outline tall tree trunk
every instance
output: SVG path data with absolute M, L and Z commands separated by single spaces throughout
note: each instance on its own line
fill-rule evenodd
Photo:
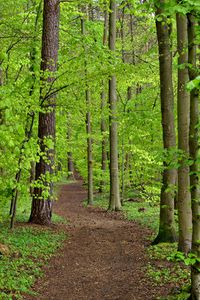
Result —
M 74 179 L 74 167 L 72 153 L 70 150 L 67 154 L 68 171 L 68 179 Z
M 179 13 L 178 12 L 176 17 L 177 23 L 177 38 L 178 52 L 179 56 L 178 61 L 179 68 L 178 69 L 178 148 L 180 152 L 181 157 L 179 160 L 180 165 L 178 169 L 178 208 L 179 230 L 179 242 L 178 249 L 183 252 L 187 254 L 191 248 L 192 228 L 191 199 L 191 197 L 189 189 L 190 188 L 189 171 L 188 161 L 189 155 L 189 128 L 190 106 L 190 96 L 186 89 L 186 85 L 189 80 L 187 62 L 188 64 L 188 55 L 187 46 L 188 42 L 187 27 L 187 17 Z
M 71 150 L 67 152 L 67 159 L 68 175 L 68 179 L 74 180 L 74 167 L 73 158 Z M 71 134 L 70 119 L 70 115 L 68 112 L 67 127 L 67 137 L 68 145 L 70 145 L 71 138 Z
M 192 246 L 192 251 L 199 260 L 200 258 L 200 217 L 200 200 L 199 177 L 199 169 L 197 160 L 198 158 L 198 152 L 199 144 L 198 146 L 199 130 L 199 92 L 197 89 L 192 89 L 190 96 L 190 157 L 192 160 L 192 164 L 190 167 L 190 181 L 191 191 L 192 209 L 193 223 Z M 196 50 L 197 46 L 195 44 L 195 19 L 193 15 L 189 13 L 188 18 L 188 44 L 189 54 L 188 61 L 190 66 L 189 69 L 189 76 L 190 80 L 194 80 L 198 74 L 197 75 L 196 68 Z M 196 262 L 195 264 L 191 266 L 191 283 L 192 281 L 191 298 L 192 300 L 196 300 L 200 299 L 200 263 Z
M 106 148 L 107 142 L 107 138 L 105 134 L 107 129 L 106 122 L 104 114 L 104 110 L 106 106 L 106 102 L 105 83 L 103 79 L 102 84 L 102 89 L 103 89 L 101 93 L 101 124 L 102 144 L 101 160 L 102 178 L 100 182 L 99 192 L 102 192 L 105 184 L 104 174 L 106 170 L 107 166 L 107 153 Z M 105 7 L 104 18 L 104 26 L 103 41 L 103 45 L 106 46 L 108 38 L 108 16 L 107 7 Z
M 49 87 L 55 79 L 54 74 L 57 69 L 58 49 L 59 21 L 59 0 L 44 0 L 43 21 L 41 69 L 42 73 L 40 98 L 41 102 L 41 111 L 39 114 L 38 135 L 40 146 L 40 160 L 36 165 L 36 170 L 35 185 L 30 218 L 28 222 L 40 224 L 48 224 L 51 222 L 53 193 L 53 184 L 51 176 L 54 172 L 54 163 L 55 123 L 55 103 L 56 105 L 55 93 L 47 97 L 46 94 L 49 89 Z M 53 145 L 52 147 L 47 147 L 46 140 L 51 140 Z
M 91 205 L 93 204 L 93 160 L 92 143 L 92 139 L 91 135 L 92 131 L 91 126 L 91 113 L 89 109 L 88 112 L 86 114 L 86 123 L 87 141 L 87 153 L 88 171 L 88 204 Z M 88 109 L 90 107 L 91 99 L 90 92 L 88 88 L 86 91 L 86 101 Z
M 110 148 L 110 193 L 109 210 L 120 210 L 121 208 L 120 195 L 119 188 L 118 165 L 118 140 L 117 117 L 117 107 L 116 84 L 116 77 L 113 73 L 109 82 L 109 100 L 110 116 L 109 120 L 110 122 L 109 126 Z M 116 33 L 116 0 L 110 0 L 110 4 L 109 35 L 109 49 L 113 52 L 115 51 Z
M 125 150 L 124 131 L 125 129 L 123 125 L 122 133 L 121 150 L 121 190 L 121 204 L 123 205 L 125 194 Z M 121 45 L 122 57 L 122 61 L 125 65 L 126 62 L 125 51 L 125 30 L 124 26 L 125 20 L 125 6 L 123 6 L 121 14 L 122 14 L 121 19 Z M 124 106 L 123 111 L 123 116 L 125 116 L 126 112 L 126 105 L 129 100 L 129 94 L 127 91 L 127 102 L 122 106 Z M 129 90 L 129 86 L 127 90 L 128 92 Z
M 162 16 L 162 21 L 156 19 L 156 24 L 159 54 L 160 82 L 161 113 L 162 115 L 163 144 L 166 154 L 176 146 L 176 142 L 174 120 L 174 111 L 173 113 L 174 105 L 173 87 L 172 78 L 172 58 L 170 36 L 170 29 L 168 25 L 167 17 Z M 176 240 L 175 224 L 174 219 L 174 195 L 176 176 L 176 170 L 168 165 L 166 161 L 163 162 L 162 185 L 160 199 L 160 215 L 159 232 L 153 243 L 168 242 L 175 242 Z M 160 2 L 161 6 L 156 10 L 156 15 L 159 19 L 164 12 L 162 6 L 166 1 L 164 0 Z
M 124 171 L 128 176 L 128 185 L 130 186 L 134 184 L 133 179 L 133 169 L 131 163 L 132 153 L 129 151 L 125 154 Z M 132 14 L 130 14 L 129 19 L 129 28 L 131 36 L 131 49 L 132 49 L 130 58 L 129 63 L 136 65 L 135 48 L 134 30 L 133 26 L 134 22 L 134 19 Z M 129 101 L 132 99 L 133 95 L 133 86 L 129 86 L 127 89 L 127 101 Z M 128 141 L 129 147 L 131 147 L 132 142 L 130 138 L 129 139 Z M 127 4 L 128 8 L 131 9 L 132 7 L 132 5 L 131 4 Z M 136 96 L 137 98 L 138 90 L 138 89 L 136 89 Z M 123 188 L 122 186 L 122 190 L 126 188 L 125 187 Z
M 88 74 L 87 67 L 87 58 L 85 46 L 84 44 L 85 60 L 85 82 L 85 90 L 86 108 L 87 112 L 86 113 L 86 123 L 87 143 L 87 162 L 88 182 L 88 204 L 91 205 L 93 204 L 93 159 L 92 144 L 92 140 L 91 133 L 92 135 L 91 120 L 91 95 L 90 90 L 88 84 L 88 78 L 87 72 Z M 82 18 L 81 21 L 81 27 L 82 35 L 84 36 L 86 35 L 84 18 Z

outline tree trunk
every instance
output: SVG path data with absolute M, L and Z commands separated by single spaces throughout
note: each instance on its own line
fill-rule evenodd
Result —
M 85 60 L 85 90 L 86 108 L 87 112 L 86 113 L 86 123 L 87 143 L 87 162 L 88 182 L 88 204 L 91 205 L 93 204 L 93 159 L 92 144 L 92 140 L 91 133 L 92 135 L 91 122 L 91 111 L 90 113 L 91 105 L 91 99 L 90 90 L 88 85 L 87 72 L 88 74 L 87 67 L 87 59 L 85 46 L 84 44 Z M 85 36 L 85 34 L 86 36 L 84 19 L 82 17 L 81 22 L 81 27 L 82 35 Z
M 178 147 L 180 155 L 179 161 L 178 176 L 178 208 L 179 230 L 179 240 L 178 249 L 183 252 L 187 254 L 191 248 L 192 228 L 191 201 L 191 197 L 189 189 L 190 185 L 188 160 L 189 154 L 189 126 L 190 104 L 190 96 L 186 89 L 186 85 L 189 80 L 187 62 L 188 64 L 188 57 L 187 46 L 188 42 L 187 29 L 187 17 L 179 13 L 178 12 L 176 17 L 177 23 L 177 33 L 178 55 L 179 53 L 178 63 L 179 67 L 178 72 Z
M 73 180 L 74 180 L 74 166 L 72 153 L 73 152 L 69 151 L 67 153 L 67 159 L 68 175 L 68 179 Z M 70 114 L 68 114 L 67 127 L 67 139 L 69 146 L 70 144 L 71 136 L 70 119 Z
M 190 96 L 190 157 L 192 160 L 192 164 L 190 167 L 190 182 L 191 192 L 193 225 L 192 244 L 192 251 L 199 260 L 200 258 L 200 217 L 200 199 L 199 178 L 198 155 L 198 149 L 199 127 L 198 129 L 199 121 L 199 91 L 196 89 L 192 89 Z M 193 15 L 189 13 L 188 18 L 188 40 L 189 56 L 188 61 L 190 66 L 189 69 L 189 76 L 190 80 L 194 80 L 198 74 L 197 75 L 196 68 L 196 50 L 197 46 L 195 44 L 195 19 Z M 200 299 L 200 263 L 196 262 L 195 264 L 191 266 L 191 281 L 192 285 L 191 292 L 191 299 L 194 300 Z
M 110 115 L 109 119 L 110 123 L 109 126 L 110 148 L 110 193 L 109 210 L 120 210 L 121 208 L 120 195 L 119 188 L 118 165 L 118 140 L 117 117 L 117 107 L 116 84 L 116 76 L 112 75 L 109 81 L 109 101 Z M 110 4 L 109 35 L 109 49 L 113 52 L 115 51 L 116 31 L 116 0 L 110 0 Z
M 72 155 L 72 152 L 68 152 L 67 155 L 68 172 L 68 179 L 69 179 L 73 180 L 74 178 L 74 167 Z
M 104 89 L 105 83 L 106 82 L 102 81 L 102 87 L 103 89 L 101 95 L 101 124 L 102 144 L 101 163 L 102 174 L 102 178 L 100 182 L 99 192 L 103 192 L 104 184 L 105 186 L 104 174 L 106 170 L 107 166 L 107 153 L 106 148 L 107 142 L 107 138 L 105 134 L 107 129 L 106 122 L 104 114 L 104 110 L 106 106 L 106 99 L 105 88 Z M 103 45 L 106 46 L 108 38 L 108 16 L 107 7 L 105 8 L 104 17 L 104 26 L 103 41 Z
M 157 17 L 156 24 L 159 53 L 160 81 L 161 114 L 162 114 L 163 143 L 166 154 L 176 146 L 176 142 L 174 120 L 174 111 L 173 113 L 174 105 L 173 87 L 172 78 L 172 58 L 170 36 L 170 29 L 168 25 L 167 17 L 163 16 L 161 22 Z M 176 176 L 176 170 L 168 165 L 165 160 L 163 163 L 162 185 L 160 199 L 160 215 L 159 232 L 153 243 L 154 244 L 162 242 L 175 242 L 176 240 L 175 224 L 174 219 L 174 195 Z M 163 7 L 158 7 L 155 15 L 160 17 L 164 12 Z M 161 1 L 161 5 L 165 3 L 165 0 Z
M 54 80 L 54 74 L 57 69 L 58 49 L 59 21 L 59 0 L 44 0 L 43 21 L 42 46 L 42 53 L 41 70 L 42 72 L 40 98 L 41 102 L 41 110 L 39 114 L 38 135 L 40 146 L 40 159 L 36 166 L 36 170 L 35 185 L 30 218 L 28 222 L 40 224 L 50 224 L 51 220 L 52 212 L 53 188 L 52 176 L 54 172 L 54 158 L 55 128 L 55 103 L 56 105 L 55 93 L 47 97 L 47 93 L 51 84 Z M 46 143 L 47 139 L 52 141 L 52 146 L 47 147 Z

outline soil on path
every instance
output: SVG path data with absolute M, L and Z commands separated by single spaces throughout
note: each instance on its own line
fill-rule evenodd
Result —
M 60 193 L 59 201 L 55 206 L 54 211 L 71 222 L 65 226 L 70 237 L 56 255 L 50 261 L 49 265 L 44 268 L 45 276 L 39 279 L 35 284 L 33 289 L 39 293 L 36 297 L 27 296 L 25 300 L 133 300 L 157 300 L 159 295 L 166 296 L 168 289 L 161 287 L 154 287 L 150 281 L 146 276 L 146 267 L 148 263 L 148 259 L 145 254 L 145 249 L 148 245 L 147 236 L 151 233 L 134 222 L 129 222 L 123 219 L 122 215 L 118 213 L 108 213 L 100 209 L 90 207 L 84 208 L 82 202 L 86 197 L 86 192 L 82 186 L 82 181 L 62 186 Z

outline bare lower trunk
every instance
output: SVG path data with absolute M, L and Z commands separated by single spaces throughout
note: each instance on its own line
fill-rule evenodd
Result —
M 199 260 L 200 258 L 200 217 L 200 198 L 199 179 L 198 152 L 199 144 L 198 146 L 199 134 L 199 92 L 197 89 L 193 89 L 190 96 L 190 157 L 193 163 L 190 168 L 190 185 L 191 189 L 192 211 L 193 230 L 192 239 L 192 251 Z M 189 73 L 190 80 L 194 80 L 197 76 L 196 67 L 196 51 L 195 38 L 196 34 L 195 29 L 195 19 L 193 15 L 189 13 L 188 18 L 188 34 L 189 62 L 190 66 Z M 191 266 L 191 281 L 192 285 L 191 292 L 191 299 L 196 300 L 200 299 L 200 263 L 196 262 L 195 264 Z
M 52 214 L 52 201 L 50 200 L 40 200 L 38 201 L 33 201 L 31 211 L 31 216 L 29 221 L 32 223 L 34 223 L 42 225 L 49 225 L 51 220 Z
M 49 225 L 51 221 L 52 210 L 53 192 L 53 184 L 51 176 L 53 175 L 54 171 L 53 172 L 54 166 L 54 149 L 47 149 L 44 142 L 44 137 L 55 137 L 55 111 L 48 113 L 39 113 L 39 130 L 38 135 L 40 142 L 40 148 L 42 153 L 45 153 L 45 156 L 40 156 L 40 161 L 36 163 L 35 178 L 35 184 L 30 218 L 29 222 L 33 223 Z
M 173 107 L 174 108 L 173 86 L 172 79 L 172 59 L 170 37 L 170 30 L 168 26 L 167 17 L 163 16 L 161 21 L 156 21 L 157 34 L 159 51 L 160 80 L 160 86 L 161 108 L 162 117 L 163 139 L 163 144 L 164 148 L 167 153 L 175 148 L 176 144 Z M 154 244 L 161 242 L 175 242 L 176 238 L 174 216 L 174 195 L 176 175 L 176 170 L 171 168 L 165 161 L 163 162 L 162 185 L 160 199 L 160 215 L 159 232 L 155 240 L 154 239 Z M 163 8 L 159 7 L 156 12 L 156 15 L 160 17 L 163 12 Z M 163 5 L 166 2 L 163 0 L 161 4 Z
M 67 154 L 67 158 L 68 174 L 68 179 L 74 179 L 74 165 L 72 156 L 72 152 L 68 152 Z
M 54 73 L 57 69 L 58 49 L 59 18 L 59 0 L 44 0 L 43 21 L 42 48 L 42 60 L 41 65 L 42 77 L 41 79 L 42 83 L 40 96 L 42 112 L 39 113 L 38 136 L 40 147 L 40 160 L 36 165 L 36 170 L 35 185 L 30 218 L 29 222 L 41 224 L 48 224 L 51 222 L 53 193 L 53 185 L 52 176 L 54 172 L 54 147 L 48 148 L 46 145 L 46 140 L 51 139 L 54 145 L 55 139 L 55 106 L 56 102 L 55 95 L 50 96 L 46 99 L 46 94 L 49 90 L 49 87 L 54 80 Z
M 87 54 L 86 49 L 84 44 L 83 49 L 84 47 L 85 57 L 84 65 L 85 69 L 85 89 L 86 109 L 86 123 L 87 143 L 87 168 L 88 196 L 88 204 L 91 205 L 93 204 L 93 159 L 92 140 L 91 133 L 92 135 L 91 120 L 91 111 L 90 113 L 91 107 L 91 99 L 90 90 L 88 85 L 88 81 L 87 58 Z M 81 30 L 83 37 L 86 35 L 85 26 L 85 22 L 83 18 L 81 20 Z
M 104 175 L 107 168 L 107 152 L 106 148 L 107 144 L 107 138 L 105 134 L 107 129 L 106 125 L 106 121 L 104 115 L 104 109 L 106 105 L 105 93 L 106 92 L 102 91 L 101 98 L 101 109 L 102 113 L 101 124 L 102 144 L 101 162 L 102 178 L 100 182 L 99 192 L 103 192 L 103 191 L 105 184 L 105 180 Z M 104 81 L 102 84 L 104 85 Z
M 178 169 L 178 208 L 179 230 L 179 242 L 178 249 L 186 254 L 191 250 L 192 228 L 191 199 L 191 197 L 189 189 L 190 185 L 189 172 L 189 167 L 187 162 L 189 155 L 189 126 L 190 104 L 190 96 L 186 89 L 186 85 L 189 80 L 187 64 L 188 63 L 187 42 L 188 44 L 187 27 L 187 17 L 177 12 L 177 37 L 179 57 L 178 60 L 178 65 L 181 66 L 178 70 L 178 147 L 182 156 L 179 160 L 180 167 Z
M 104 175 L 107 168 L 107 152 L 106 148 L 107 142 L 107 138 L 105 134 L 107 129 L 106 122 L 104 114 L 104 110 L 106 106 L 106 102 L 105 87 L 105 83 L 106 82 L 102 81 L 102 87 L 103 89 L 101 95 L 101 115 L 102 113 L 101 120 L 101 124 L 102 144 L 101 163 L 102 174 L 102 178 L 100 182 L 99 192 L 103 192 L 104 186 L 105 186 L 105 182 Z M 106 46 L 108 38 L 108 16 L 107 7 L 105 8 L 104 17 L 104 28 L 103 41 L 103 45 Z M 105 5 L 106 7 L 106 2 Z
M 87 112 L 86 117 L 86 128 L 88 137 L 87 140 L 87 154 L 88 172 L 88 204 L 91 205 L 93 204 L 93 158 L 92 147 L 91 128 L 91 116 L 90 112 Z M 88 90 L 86 93 L 87 94 L 86 97 L 88 105 L 89 105 L 90 101 L 90 95 Z
M 121 208 L 120 195 L 119 188 L 118 165 L 118 140 L 117 117 L 117 108 L 116 85 L 116 77 L 114 74 L 109 81 L 109 95 L 110 117 L 110 122 L 109 126 L 110 136 L 109 134 L 110 140 L 110 193 L 109 210 L 120 210 Z M 109 49 L 114 52 L 115 51 L 116 31 L 116 3 L 114 0 L 110 0 L 110 9 L 109 32 Z
M 73 181 L 74 177 L 74 169 L 73 156 L 71 151 L 68 151 L 67 156 L 67 161 L 68 175 L 68 179 L 72 179 Z M 71 136 L 70 119 L 70 114 L 68 114 L 67 129 L 67 137 L 68 145 L 70 144 Z

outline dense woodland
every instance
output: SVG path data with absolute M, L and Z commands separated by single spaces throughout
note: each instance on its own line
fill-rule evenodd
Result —
M 30 216 L 29 222 L 44 225 L 50 225 L 52 214 L 52 204 L 57 198 L 54 187 L 57 183 L 67 178 L 71 180 L 81 176 L 88 191 L 87 204 L 93 205 L 94 193 L 100 192 L 106 198 L 108 210 L 120 211 L 129 197 L 145 199 L 151 206 L 160 206 L 159 230 L 153 244 L 178 242 L 178 250 L 191 259 L 191 277 L 192 285 L 190 299 L 200 300 L 200 217 L 199 162 L 199 101 L 200 79 L 199 65 L 200 51 L 200 2 L 196 0 L 129 0 L 125 1 L 113 0 L 60 0 L 8 0 L 1 1 L 0 14 L 1 18 L 0 27 L 1 48 L 0 53 L 0 188 L 0 223 L 10 219 L 10 227 L 14 227 L 16 215 L 24 204 Z

